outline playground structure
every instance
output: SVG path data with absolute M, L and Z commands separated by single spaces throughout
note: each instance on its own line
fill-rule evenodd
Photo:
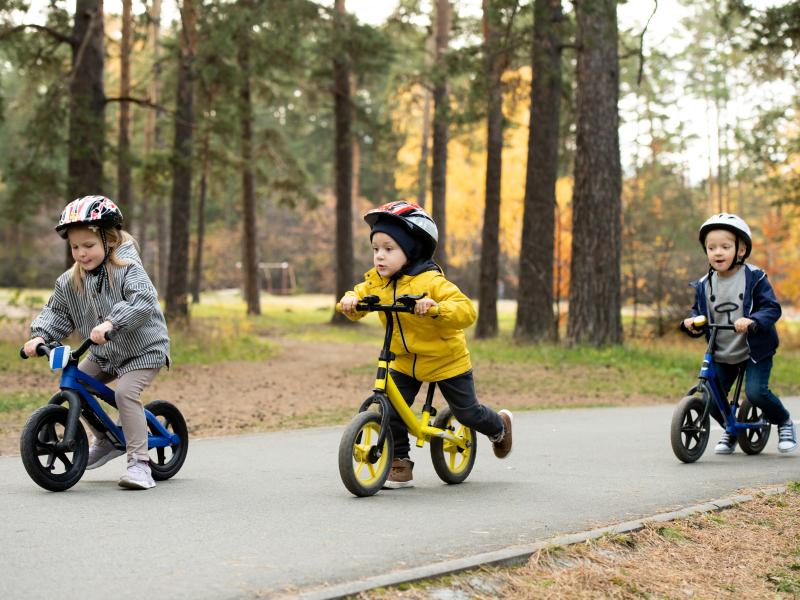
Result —
M 293 294 L 296 288 L 296 279 L 294 270 L 291 264 L 286 261 L 281 262 L 259 262 L 259 269 L 262 274 L 262 289 L 266 289 L 267 293 L 279 295 L 289 295 Z

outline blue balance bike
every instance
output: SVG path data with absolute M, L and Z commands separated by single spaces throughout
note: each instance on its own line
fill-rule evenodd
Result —
M 671 424 L 671 443 L 673 451 L 677 458 L 685 463 L 695 462 L 701 457 L 707 446 L 710 433 L 710 409 L 712 401 L 724 418 L 726 432 L 736 436 L 739 445 L 746 454 L 752 455 L 760 453 L 766 446 L 770 434 L 771 424 L 764 418 L 761 410 L 750 403 L 746 397 L 739 402 L 745 369 L 741 367 L 738 373 L 732 398 L 728 399 L 718 379 L 713 358 L 713 350 L 718 330 L 734 330 L 734 325 L 708 324 L 705 316 L 697 316 L 693 324 L 695 330 L 710 329 L 709 341 L 700 371 L 697 383 L 678 404 L 674 411 Z M 689 334 L 698 338 L 701 334 Z
M 86 469 L 89 448 L 86 431 L 79 421 L 81 416 L 99 432 L 104 433 L 117 449 L 125 451 L 126 445 L 123 430 L 102 410 L 98 398 L 115 408 L 115 391 L 78 369 L 79 359 L 93 343 L 88 338 L 75 350 L 60 344 L 39 344 L 36 355 L 49 357 L 52 370 L 61 370 L 60 391 L 49 400 L 48 404 L 37 409 L 28 419 L 22 430 L 20 445 L 21 458 L 26 471 L 36 484 L 50 491 L 64 491 L 77 484 Z M 145 406 L 150 456 L 150 467 L 154 480 L 167 480 L 179 471 L 185 460 L 188 448 L 188 429 L 182 414 L 173 404 L 165 401 L 154 401 Z M 112 340 L 115 332 L 111 331 L 106 334 L 107 339 Z M 24 352 L 20 349 L 20 357 L 27 358 Z

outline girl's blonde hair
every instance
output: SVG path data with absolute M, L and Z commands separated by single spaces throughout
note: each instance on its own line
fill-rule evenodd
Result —
M 117 251 L 119 247 L 128 242 L 132 242 L 139 253 L 139 246 L 137 240 L 130 234 L 126 231 L 113 227 L 104 229 L 108 250 L 108 258 L 106 263 L 108 271 L 108 279 L 109 285 L 112 285 L 111 269 L 125 266 L 129 264 L 129 261 L 121 259 L 117 256 Z M 84 290 L 84 281 L 86 277 L 86 270 L 76 261 L 71 270 L 70 280 L 73 287 L 80 292 Z M 100 233 L 100 228 L 95 226 L 85 226 L 97 235 L 98 239 L 102 240 Z

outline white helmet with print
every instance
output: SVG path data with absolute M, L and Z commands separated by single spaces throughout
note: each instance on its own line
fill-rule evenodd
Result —
M 741 264 L 751 254 L 752 248 L 752 236 L 750 228 L 742 218 L 734 214 L 726 213 L 720 213 L 711 217 L 704 222 L 699 231 L 699 240 L 702 246 L 705 250 L 705 240 L 708 232 L 717 229 L 724 229 L 733 233 L 736 237 L 736 253 L 738 256 L 739 246 L 739 239 L 745 243 L 746 250 L 741 260 L 735 260 L 732 266 L 738 263 Z

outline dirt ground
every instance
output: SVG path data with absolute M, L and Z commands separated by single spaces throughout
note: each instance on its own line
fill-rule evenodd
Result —
M 286 337 L 269 339 L 277 351 L 270 359 L 259 362 L 228 362 L 218 365 L 178 365 L 169 370 L 164 369 L 143 396 L 144 403 L 158 399 L 168 400 L 177 405 L 186 418 L 191 437 L 225 436 L 248 432 L 338 424 L 347 422 L 370 392 L 374 381 L 374 366 L 379 348 L 377 343 L 337 343 L 300 340 Z M 639 405 L 657 403 L 658 398 L 593 396 L 589 385 L 580 397 L 565 396 L 552 372 L 546 374 L 543 366 L 476 362 L 474 366 L 477 391 L 481 402 L 497 409 L 542 408 L 601 405 Z M 57 379 L 44 364 L 26 371 L 0 371 L 0 389 L 10 393 L 57 389 Z M 33 409 L 0 413 L 0 455 L 17 454 L 21 428 Z M 570 378 L 598 379 L 598 374 L 571 369 Z M 419 408 L 424 399 L 418 398 L 415 408 Z M 437 394 L 437 406 L 445 403 Z
M 280 350 L 274 357 L 262 362 L 229 362 L 222 365 L 179 365 L 169 370 L 164 369 L 143 396 L 143 402 L 159 399 L 169 400 L 178 406 L 186 419 L 192 437 L 222 436 L 246 432 L 261 431 L 330 423 L 345 419 L 348 413 L 355 412 L 359 403 L 369 392 L 370 377 L 348 374 L 347 370 L 358 364 L 368 365 L 375 351 L 371 345 L 320 344 L 283 339 L 275 341 Z M 36 389 L 56 389 L 57 380 L 48 369 L 23 374 L 0 372 L 0 387 L 9 392 Z M 18 454 L 19 433 L 30 410 L 0 415 L 0 455 Z

